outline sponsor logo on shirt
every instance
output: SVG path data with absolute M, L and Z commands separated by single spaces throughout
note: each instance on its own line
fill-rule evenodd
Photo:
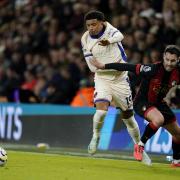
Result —
M 147 72 L 151 71 L 151 67 L 149 66 L 142 65 L 141 68 L 140 72 L 141 71 Z

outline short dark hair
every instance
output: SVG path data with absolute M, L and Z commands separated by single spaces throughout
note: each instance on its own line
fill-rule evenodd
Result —
M 178 46 L 174 45 L 168 45 L 165 49 L 164 53 L 167 53 L 168 52 L 172 54 L 176 54 L 179 59 L 180 53 L 180 48 Z
M 84 21 L 94 19 L 96 19 L 100 21 L 105 21 L 104 13 L 101 12 L 96 10 L 91 10 L 93 11 L 89 11 L 86 15 L 85 13 Z

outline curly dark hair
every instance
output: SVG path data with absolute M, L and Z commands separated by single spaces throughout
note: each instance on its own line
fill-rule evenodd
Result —
M 100 21 L 105 21 L 104 13 L 96 10 L 91 10 L 93 11 L 89 11 L 86 15 L 85 13 L 84 21 L 94 19 L 96 19 Z

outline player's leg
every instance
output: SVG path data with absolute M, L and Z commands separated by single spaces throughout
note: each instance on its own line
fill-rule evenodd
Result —
M 126 124 L 127 128 L 128 131 L 135 144 L 135 148 L 138 148 L 136 147 L 139 142 L 140 144 L 140 132 L 139 127 L 134 117 L 132 110 L 127 110 L 129 111 L 124 111 L 120 114 L 122 114 L 122 119 L 125 124 Z M 140 159 L 143 163 L 147 165 L 151 165 L 151 160 L 149 156 L 147 154 L 144 149 L 144 147 L 139 150 L 142 150 L 142 158 Z
M 125 110 L 127 111 L 122 111 L 121 114 L 121 118 L 125 125 L 126 125 L 128 132 L 133 140 L 135 142 L 133 143 L 138 143 L 140 140 L 140 134 L 139 127 L 134 117 L 134 115 L 133 110 Z
M 160 127 L 162 126 L 164 122 L 164 118 L 162 114 L 157 108 L 153 107 L 152 107 L 147 111 L 146 112 L 144 116 L 149 122 L 149 123 L 146 127 L 144 132 L 141 138 L 141 145 L 147 144 L 146 143 L 156 132 L 159 128 Z
M 122 119 L 126 126 L 129 133 L 135 144 L 138 144 L 140 141 L 140 132 L 139 127 L 134 117 L 133 111 L 132 110 L 128 110 L 126 111 L 122 111 L 121 116 Z M 147 165 L 151 165 L 151 160 L 147 154 L 144 150 L 144 148 L 142 148 L 142 157 L 141 159 L 143 163 Z
M 120 108 L 122 112 L 121 113 L 121 119 L 125 124 L 127 128 L 128 132 L 135 143 L 138 143 L 140 139 L 140 134 L 139 127 L 134 117 L 133 110 L 133 103 L 132 99 L 131 90 L 129 85 L 128 78 L 129 77 L 126 76 L 122 77 L 121 81 L 120 81 L 115 84 L 114 82 L 111 86 L 113 98 L 113 100 L 116 106 Z
M 172 144 L 173 156 L 173 160 L 172 165 L 175 167 L 180 167 L 180 128 L 177 122 L 178 121 L 172 121 L 174 122 L 164 125 L 163 127 L 166 129 L 171 133 L 172 137 Z
M 133 108 L 133 104 L 132 100 L 131 91 L 128 83 L 126 79 L 125 81 L 115 85 L 113 83 L 112 87 L 113 91 L 112 90 L 113 97 L 116 107 L 120 107 L 122 111 L 121 114 L 121 118 L 122 120 L 125 124 L 127 128 L 127 130 L 132 139 L 133 139 L 134 143 L 138 143 L 140 140 L 140 132 L 139 127 L 134 117 Z M 151 163 L 151 160 L 144 150 L 143 152 L 143 160 L 142 162 L 148 165 L 152 164 Z
M 172 110 L 168 107 L 166 103 L 161 103 L 158 107 L 158 108 L 161 112 L 162 113 L 165 120 L 163 126 L 165 128 L 171 133 L 173 137 L 172 140 L 173 159 L 172 165 L 176 167 L 180 167 L 180 127 L 177 122 L 176 117 Z
M 103 125 L 104 119 L 106 115 L 108 109 L 109 103 L 110 102 L 105 102 L 101 101 L 103 102 L 97 102 L 96 105 L 96 111 L 93 118 L 93 134 L 95 137 L 99 137 L 100 135 L 100 131 Z
M 104 119 L 106 115 L 108 108 L 109 105 L 112 99 L 112 96 L 110 95 L 108 87 L 109 87 L 106 81 L 97 81 L 96 79 L 95 84 L 94 102 L 96 107 L 96 111 L 93 117 L 93 133 L 92 138 L 88 147 L 88 153 L 92 155 L 96 153 L 100 137 L 100 132 L 104 122 Z
M 108 109 L 109 103 L 110 102 L 97 102 L 96 105 L 96 111 L 93 118 L 93 135 L 90 143 L 88 147 L 88 153 L 92 155 L 96 153 L 97 147 L 99 142 L 100 136 L 100 131 L 103 125 L 104 119 L 106 115 Z
M 135 159 L 141 161 L 143 158 L 144 147 L 147 141 L 155 134 L 158 129 L 164 122 L 164 118 L 162 114 L 156 107 L 149 105 L 146 103 L 139 102 L 138 104 L 135 104 L 135 109 L 136 113 L 143 117 L 148 121 L 149 121 L 149 124 L 146 126 L 140 141 L 138 144 L 135 144 L 134 151 L 134 155 Z

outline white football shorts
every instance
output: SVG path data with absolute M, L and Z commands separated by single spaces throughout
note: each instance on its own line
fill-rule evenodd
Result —
M 113 102 L 114 105 L 124 111 L 131 109 L 133 109 L 132 93 L 130 88 L 129 81 L 127 74 L 124 75 L 119 77 L 113 80 L 109 80 L 97 77 L 96 75 L 95 80 L 95 84 L 94 99 L 94 103 L 99 102 L 109 102 L 109 103 Z

